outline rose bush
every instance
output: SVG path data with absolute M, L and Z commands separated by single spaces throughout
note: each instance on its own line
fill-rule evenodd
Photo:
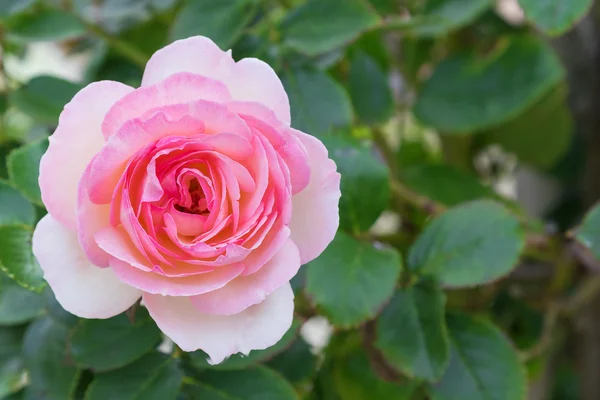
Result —
M 185 351 L 204 350 L 215 364 L 234 353 L 266 348 L 276 343 L 290 327 L 293 315 L 293 294 L 289 281 L 303 264 L 317 257 L 333 239 L 339 223 L 338 210 L 340 175 L 320 140 L 290 127 L 290 109 L 287 95 L 275 72 L 264 62 L 250 57 L 237 62 L 206 37 L 194 37 L 173 43 L 155 53 L 146 66 L 141 87 L 136 89 L 114 81 L 95 82 L 82 89 L 63 110 L 58 126 L 41 161 L 39 183 L 48 214 L 37 225 L 33 238 L 33 250 L 57 299 L 66 310 L 83 318 L 107 318 L 127 310 L 140 298 L 161 330 Z

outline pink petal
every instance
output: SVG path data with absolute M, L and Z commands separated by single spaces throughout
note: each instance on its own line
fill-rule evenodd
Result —
M 272 68 L 262 61 L 254 58 L 247 58 L 235 63 L 230 52 L 224 52 L 214 43 L 206 37 L 197 36 L 177 41 L 157 51 L 151 58 L 147 64 L 142 81 L 142 86 L 152 85 L 165 79 L 175 73 L 185 71 L 205 76 L 224 83 L 228 88 L 234 100 L 258 101 L 273 110 L 279 119 L 286 124 L 290 125 L 290 115 L 289 100 L 281 82 Z
M 40 173 L 39 182 L 43 201 L 50 214 L 59 221 L 72 229 L 76 229 L 76 206 L 78 194 L 77 186 L 86 167 L 94 155 L 100 150 L 104 143 L 104 139 L 101 132 L 102 121 L 109 108 L 118 100 L 135 89 L 120 83 L 108 81 L 103 81 L 90 84 L 77 93 L 61 113 L 58 127 L 50 139 L 49 148 L 42 158 L 40 164 Z
M 227 104 L 229 110 L 238 114 L 245 120 L 249 127 L 254 128 L 257 133 L 264 135 L 281 156 L 289 168 L 291 181 L 294 195 L 304 189 L 310 180 L 310 169 L 307 163 L 307 155 L 304 146 L 296 135 L 292 134 L 290 128 L 280 122 L 273 112 L 260 103 L 245 101 L 234 101 Z
M 224 315 L 231 315 L 239 313 L 250 306 L 260 303 L 271 293 L 289 281 L 297 272 L 300 267 L 300 258 L 298 250 L 294 243 L 289 238 L 282 248 L 264 265 L 254 274 L 246 276 L 239 276 L 220 289 L 190 298 L 195 307 L 203 314 Z
M 294 129 L 293 133 L 303 142 L 308 154 L 308 160 L 311 170 L 311 177 L 310 182 L 304 190 L 292 197 L 292 217 L 289 227 L 291 231 L 291 237 L 300 250 L 301 259 L 303 264 L 308 262 L 319 256 L 333 239 L 339 225 L 339 212 L 338 205 L 341 194 L 340 189 L 340 174 L 336 172 L 336 165 L 328 156 L 327 148 L 316 138 Z
M 230 150 L 230 154 L 243 155 L 251 154 L 252 146 L 244 136 L 250 134 L 243 120 L 219 104 L 202 100 L 198 100 L 187 104 L 181 104 L 163 107 L 147 120 L 135 119 L 129 120 L 111 137 L 95 159 L 90 174 L 90 199 L 97 204 L 107 203 L 111 200 L 113 191 L 122 175 L 130 158 L 145 146 L 162 138 L 172 135 L 191 137 L 203 132 L 210 133 L 215 131 L 238 133 L 236 141 L 233 145 L 235 149 Z M 222 136 L 206 137 L 207 145 L 213 145 L 222 148 L 225 140 L 231 141 L 233 134 L 227 133 Z
M 171 297 L 144 293 L 143 300 L 150 314 L 162 331 L 168 336 L 184 351 L 194 351 L 200 349 L 209 354 L 211 364 L 218 364 L 231 355 L 239 352 L 247 356 L 251 350 L 259 350 L 267 348 L 277 343 L 291 326 L 293 318 L 293 293 L 290 284 L 286 284 L 269 295 L 262 303 L 254 305 L 235 315 L 209 315 L 201 313 L 193 306 L 189 298 L 183 297 Z
M 110 108 L 102 125 L 102 132 L 107 139 L 118 131 L 126 121 L 144 116 L 149 111 L 164 106 L 189 102 L 202 99 L 222 103 L 230 99 L 230 95 L 226 87 L 223 83 L 198 75 L 182 72 L 171 76 L 167 79 L 154 85 L 140 88 L 122 98 Z
M 204 223 L 206 220 L 206 216 L 186 213 L 181 212 L 173 208 L 173 210 L 169 213 L 167 213 L 172 219 L 175 223 L 177 229 L 177 233 L 184 236 L 189 236 L 193 237 L 202 234 L 204 231 Z
M 290 230 L 286 227 L 281 227 L 276 223 L 265 225 L 262 233 L 259 228 L 254 234 L 251 240 L 252 243 L 246 242 L 246 246 L 250 245 L 253 250 L 243 261 L 245 267 L 243 275 L 250 275 L 256 272 L 267 263 L 267 261 L 285 245 L 290 235 Z
M 107 226 L 95 233 L 94 239 L 98 247 L 104 251 L 109 255 L 124 262 L 129 265 L 144 271 L 152 271 L 153 266 L 140 252 L 132 242 L 124 228 L 120 227 Z
M 213 271 L 200 274 L 182 277 L 169 277 L 156 272 L 147 272 L 139 269 L 116 258 L 110 259 L 110 266 L 121 280 L 145 292 L 170 296 L 192 296 L 219 289 L 238 276 L 242 271 L 244 267 L 240 264 L 234 264 L 221 266 Z
M 104 268 L 109 266 L 109 255 L 97 245 L 94 236 L 97 232 L 106 227 L 110 226 L 110 205 L 96 205 L 89 200 L 87 185 L 91 162 L 86 169 L 83 175 L 79 185 L 77 212 L 77 228 L 79 241 L 88 259 L 95 265 Z
M 233 99 L 245 101 L 256 101 L 263 104 L 271 109 L 281 121 L 288 125 L 291 121 L 289 101 L 287 94 L 280 80 L 274 70 L 267 64 L 261 60 L 254 58 L 245 58 L 235 64 L 233 74 L 225 82 L 228 86 Z
M 90 263 L 80 246 L 78 242 L 77 233 L 65 227 L 49 214 L 42 218 L 36 227 L 33 237 L 33 252 L 44 272 L 44 278 L 53 290 L 57 300 L 65 310 L 82 318 L 109 318 L 126 310 L 140 298 L 142 292 L 119 280 L 112 270 L 105 268 L 100 268 Z

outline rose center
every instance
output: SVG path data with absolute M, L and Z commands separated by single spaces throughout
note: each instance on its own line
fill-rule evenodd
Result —
M 191 205 L 188 207 L 184 205 L 178 204 L 175 205 L 175 209 L 181 212 L 192 214 L 205 215 L 210 213 L 207 207 L 207 201 L 204 192 L 201 187 L 196 177 L 189 182 L 188 192 L 191 198 Z

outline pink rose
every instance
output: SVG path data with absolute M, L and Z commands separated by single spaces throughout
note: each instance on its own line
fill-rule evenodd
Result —
M 252 57 L 234 63 L 230 52 L 223 52 L 208 38 L 196 37 L 178 41 L 156 52 L 146 66 L 141 87 L 137 89 L 113 81 L 94 82 L 80 91 L 65 108 L 41 162 L 39 182 L 48 214 L 37 224 L 33 239 L 33 250 L 58 301 L 67 311 L 84 318 L 108 318 L 129 309 L 140 297 L 161 330 L 185 351 L 204 350 L 215 364 L 234 353 L 266 348 L 276 343 L 289 328 L 293 317 L 293 293 L 289 283 L 301 265 L 317 257 L 333 239 L 339 223 L 338 208 L 340 175 L 320 140 L 291 128 L 288 97 L 276 73 L 265 63 Z

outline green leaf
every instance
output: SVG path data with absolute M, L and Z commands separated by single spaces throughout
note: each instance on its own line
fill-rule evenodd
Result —
M 33 225 L 35 222 L 35 210 L 31 203 L 16 189 L 4 181 L 0 180 L 0 203 L 2 206 L 0 209 L 0 225 L 9 225 L 14 224 Z
M 366 54 L 370 59 L 374 61 L 381 72 L 386 75 L 386 82 L 387 80 L 387 73 L 390 69 L 392 61 L 392 56 L 389 51 L 388 45 L 386 41 L 387 37 L 385 31 L 371 31 L 360 36 L 360 37 L 352 47 L 352 50 L 357 49 Z
M 435 164 L 441 162 L 443 156 L 439 147 L 432 144 L 421 130 L 417 137 L 413 139 L 402 138 L 397 154 L 396 159 L 397 170 L 398 169 L 402 175 L 409 168 L 431 163 Z
M 0 4 L 0 21 L 5 20 L 12 16 L 17 15 L 25 11 L 33 5 L 37 0 L 3 0 Z
M 524 298 L 514 296 L 509 290 L 501 290 L 495 298 L 489 310 L 499 328 L 506 332 L 517 349 L 522 349 L 527 350 L 532 348 L 537 345 L 544 331 L 544 322 L 545 316 L 543 312 Z M 545 357 L 539 357 L 540 361 L 544 361 Z
M 23 336 L 23 327 L 0 327 L 0 359 L 0 398 L 4 399 L 4 397 L 19 390 L 24 386 L 26 381 L 24 378 L 25 371 L 21 352 Z
M 523 366 L 519 363 L 518 356 L 511 345 L 500 331 L 487 321 L 465 316 L 449 315 L 447 320 L 451 341 L 451 355 L 449 365 L 441 379 L 437 384 L 429 386 L 428 390 L 433 400 L 524 400 L 526 396 L 526 378 Z
M 593 4 L 593 0 L 519 0 L 519 3 L 524 12 L 527 19 L 532 22 L 545 33 L 552 36 L 557 36 L 567 31 L 589 12 Z
M 226 400 L 249 400 L 258 399 L 265 400 L 269 399 L 278 400 L 299 400 L 298 396 L 292 386 L 276 372 L 264 366 L 256 366 L 241 370 L 224 371 L 206 370 L 196 375 L 197 379 L 206 390 L 216 391 L 221 393 Z M 192 397 L 192 399 L 204 400 L 204 398 L 198 397 Z M 220 399 L 218 396 L 214 399 Z
M 567 87 L 563 84 L 552 90 L 524 113 L 515 119 L 486 132 L 484 138 L 486 142 L 500 144 L 504 149 L 517 155 L 520 161 L 539 168 L 549 168 L 556 164 L 568 150 L 574 128 L 574 123 L 569 109 L 566 103 Z
M 329 156 L 336 162 L 338 171 L 341 175 L 341 189 L 342 195 L 339 206 L 340 210 L 340 227 L 349 232 L 361 232 L 369 229 L 388 205 L 390 197 L 389 176 L 389 169 L 374 155 L 372 147 L 367 143 L 359 143 L 341 135 L 326 135 L 321 138 L 329 151 Z M 369 192 L 369 196 L 364 195 Z
M 376 10 L 381 14 L 391 14 L 398 11 L 399 4 L 398 4 L 396 0 L 371 0 L 369 1 Z
M 19 284 L 25 288 L 39 292 L 45 287 L 45 283 L 43 279 L 43 272 L 32 252 L 32 230 L 19 225 L 0 225 L 0 268 Z
M 380 24 L 380 19 L 376 13 L 365 0 L 309 0 L 289 13 L 282 25 L 284 44 L 298 51 L 311 56 L 315 56 L 335 49 L 344 45 L 358 37 L 363 32 Z
M 378 248 L 369 243 L 360 242 L 339 231 L 335 238 L 325 251 L 316 259 L 307 265 L 307 279 L 306 290 L 315 303 L 320 307 L 334 325 L 345 327 L 356 325 L 374 317 L 384 304 L 392 295 L 402 268 L 402 259 L 396 250 L 384 248 Z
M 206 385 L 199 383 L 195 383 L 193 384 L 185 386 L 184 391 L 188 397 L 184 397 L 188 400 L 236 400 L 223 391 L 218 390 Z
M 11 181 L 29 200 L 38 205 L 43 206 L 38 180 L 40 159 L 46 151 L 48 147 L 48 139 L 45 138 L 39 141 L 27 144 L 11 152 L 7 159 L 8 174 Z
M 44 310 L 44 299 L 41 294 L 33 292 L 22 287 L 7 276 L 4 272 L 0 271 L 0 325 L 18 325 L 29 321 L 42 314 Z
M 463 204 L 447 211 L 428 225 L 410 249 L 408 263 L 411 269 L 427 275 L 432 273 L 445 287 L 461 287 L 477 285 L 491 282 L 509 273 L 516 264 L 524 245 L 524 236 L 517 219 L 502 205 L 490 200 L 480 200 Z
M 446 368 L 449 358 L 449 341 L 444 318 L 445 296 L 440 287 L 432 282 L 424 282 L 414 287 L 410 287 L 399 290 L 377 320 L 375 345 L 389 364 L 408 376 L 435 381 L 439 378 Z
M 7 140 L 0 144 L 0 182 L 5 182 L 6 179 L 8 179 L 8 174 L 6 166 L 6 159 L 9 153 L 14 149 L 19 147 L 21 143 L 11 140 Z
M 49 76 L 39 76 L 32 79 L 26 84 L 15 91 L 11 93 L 10 99 L 13 106 L 33 118 L 38 122 L 53 125 L 57 125 L 59 116 L 64 107 L 81 88 L 81 86 L 61 79 Z
M 221 49 L 229 49 L 240 36 L 244 28 L 252 19 L 255 14 L 257 2 L 256 0 L 222 0 L 218 1 L 210 0 L 188 0 L 181 9 L 172 27 L 172 31 L 173 39 L 181 39 L 196 35 L 200 35 L 210 37 Z
M 3 400 L 30 400 L 25 398 L 25 392 L 27 388 L 21 390 L 3 398 Z
M 403 75 L 408 82 L 414 85 L 422 80 L 421 73 L 425 66 L 430 65 L 433 50 L 437 42 L 432 38 L 425 38 L 409 36 L 406 36 L 401 39 L 400 45 L 402 49 L 402 59 L 399 67 Z
M 589 249 L 596 259 L 600 259 L 600 204 L 596 204 L 585 216 L 580 226 L 576 231 L 576 239 L 582 244 Z
M 78 365 L 84 368 L 90 368 L 97 372 L 120 368 L 136 360 L 158 344 L 161 338 L 160 331 L 145 308 L 140 308 L 136 311 L 134 323 L 124 313 L 105 320 L 95 319 L 81 320 L 78 325 L 73 331 L 71 339 L 71 350 L 73 358 Z
M 484 57 L 462 53 L 451 56 L 436 67 L 431 77 L 423 85 L 417 97 L 413 112 L 420 121 L 445 133 L 463 133 L 492 127 L 517 116 L 537 101 L 546 93 L 563 79 L 563 68 L 553 51 L 539 38 L 522 35 L 502 39 L 493 52 Z
M 497 197 L 492 189 L 482 184 L 476 176 L 448 165 L 436 164 L 424 164 L 410 167 L 402 171 L 402 177 L 403 183 L 411 189 L 428 198 L 448 206 L 454 206 L 466 201 L 473 200 L 486 197 L 491 198 Z
M 312 69 L 299 69 L 286 72 L 281 79 L 288 94 L 292 113 L 292 126 L 299 130 L 318 136 L 329 132 L 335 128 L 345 127 L 350 125 L 352 121 L 352 108 L 348 95 L 342 86 L 324 72 Z
M 76 326 L 79 320 L 78 317 L 68 312 L 60 305 L 56 299 L 54 294 L 50 286 L 46 286 L 45 290 L 42 292 L 45 302 L 45 306 L 48 316 L 52 318 L 56 322 L 60 323 L 70 329 Z
M 67 351 L 67 341 L 69 332 L 67 328 L 48 317 L 43 317 L 33 322 L 28 328 L 24 340 L 23 350 L 25 365 L 29 373 L 30 386 L 26 389 L 30 394 L 27 398 L 55 400 L 70 399 L 76 388 L 80 370 L 69 362 Z
M 232 47 L 232 56 L 234 60 L 238 61 L 244 58 L 252 57 L 260 59 L 273 67 L 277 67 L 279 60 L 278 44 L 269 41 L 265 34 L 258 33 L 246 33 L 241 36 Z
M 387 77 L 375 60 L 361 50 L 357 50 L 352 57 L 350 66 L 349 77 L 349 87 L 351 99 L 358 118 L 363 122 L 367 124 L 381 124 L 386 122 L 392 115 L 394 111 L 394 101 Z
M 416 388 L 415 382 L 408 382 L 404 384 L 389 382 L 379 377 L 373 370 L 368 358 L 363 347 L 358 342 L 358 346 L 356 346 L 345 354 L 336 356 L 333 362 L 332 373 L 333 383 L 340 400 L 388 399 L 401 400 L 410 400 Z
M 290 328 L 278 343 L 264 350 L 252 350 L 247 357 L 239 354 L 234 354 L 222 363 L 214 365 L 209 364 L 207 360 L 208 356 L 201 350 L 187 354 L 192 366 L 198 369 L 203 369 L 207 368 L 219 370 L 229 370 L 242 369 L 247 367 L 264 361 L 271 358 L 276 354 L 282 351 L 289 346 L 296 336 L 300 323 L 295 319 Z
M 158 50 L 170 43 L 169 36 L 169 31 L 170 27 L 169 22 L 159 18 L 154 18 L 139 24 L 135 24 L 129 29 L 121 33 L 120 38 L 129 43 L 145 54 L 148 59 Z M 120 58 L 116 58 L 118 54 L 109 53 L 109 57 L 123 68 L 123 63 Z M 137 67 L 139 72 L 139 67 Z
M 104 400 L 108 399 L 131 400 L 175 400 L 180 390 L 183 375 L 174 359 L 166 355 L 154 351 L 145 355 L 134 362 L 122 368 L 108 372 L 96 374 L 95 379 L 89 387 L 85 399 L 90 400 Z
M 343 359 L 343 362 L 335 365 L 338 367 L 333 370 L 333 377 L 340 400 L 388 399 L 401 400 L 410 400 L 416 388 L 416 384 L 412 383 L 400 384 L 386 381 L 378 377 L 371 369 L 369 361 L 365 355 L 355 355 Z
M 8 105 L 7 94 L 5 93 L 0 93 L 0 115 L 5 113 L 7 109 Z
M 411 21 L 408 27 L 408 32 L 414 36 L 431 37 L 435 37 L 446 34 L 470 23 L 483 13 L 493 5 L 493 0 L 471 0 L 467 2 L 463 0 L 428 0 L 425 5 L 422 15 L 416 15 Z
M 317 359 L 311 351 L 310 346 L 299 336 L 288 349 L 277 355 L 271 360 L 266 363 L 269 367 L 283 375 L 286 379 L 295 384 L 299 384 L 310 380 L 317 368 Z
M 16 23 L 10 25 L 8 33 L 13 38 L 28 42 L 33 41 L 56 41 L 74 38 L 82 35 L 86 33 L 86 28 L 82 22 L 74 15 L 60 10 L 43 10 L 43 11 L 26 15 L 14 22 Z
M 313 396 L 308 398 L 307 400 L 342 400 L 337 390 L 337 383 L 334 378 L 333 373 L 333 362 L 331 358 L 326 358 L 325 360 L 318 370 L 318 373 L 314 383 L 314 389 Z

